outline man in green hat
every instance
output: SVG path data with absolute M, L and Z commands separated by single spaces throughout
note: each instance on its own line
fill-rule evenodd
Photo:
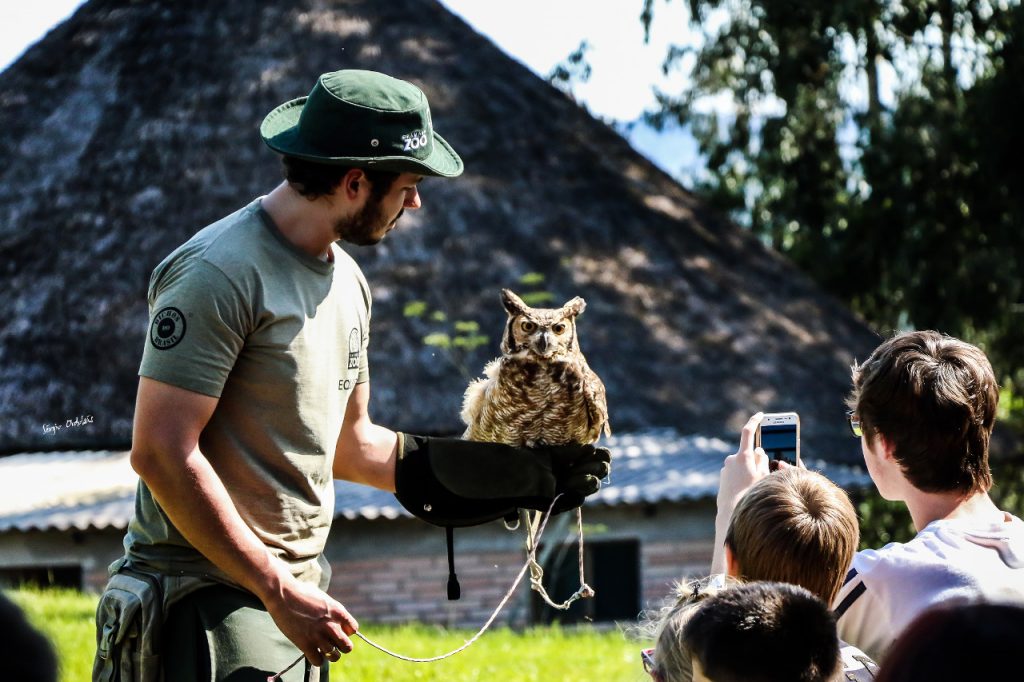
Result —
M 156 267 L 149 283 L 150 326 L 140 367 L 131 461 L 140 478 L 135 510 L 124 541 L 126 555 L 111 567 L 112 577 L 97 609 L 97 652 L 93 679 L 198 679 L 265 680 L 301 654 L 326 677 L 326 663 L 351 650 L 358 621 L 326 591 L 331 571 L 323 553 L 334 512 L 334 477 L 390 490 L 411 513 L 440 526 L 472 525 L 507 516 L 517 508 L 566 510 L 580 505 L 608 473 L 609 452 L 588 445 L 533 450 L 396 433 L 370 421 L 368 369 L 370 290 L 356 263 L 334 243 L 375 244 L 394 228 L 405 210 L 421 206 L 418 184 L 426 176 L 455 177 L 464 170 L 460 157 L 433 129 L 426 97 L 415 85 L 375 72 L 350 70 L 322 74 L 309 95 L 278 106 L 262 121 L 261 136 L 283 159 L 286 180 L 266 195 L 198 232 Z

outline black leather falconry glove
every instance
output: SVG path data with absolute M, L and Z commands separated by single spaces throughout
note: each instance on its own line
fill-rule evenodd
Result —
M 474 526 L 507 516 L 519 508 L 547 511 L 554 497 L 561 494 L 553 513 L 558 513 L 579 507 L 586 497 L 600 490 L 601 480 L 610 472 L 610 451 L 590 445 L 570 445 L 536 448 L 514 447 L 503 444 L 399 434 L 399 451 L 396 466 L 396 499 L 412 514 L 432 524 L 443 527 Z

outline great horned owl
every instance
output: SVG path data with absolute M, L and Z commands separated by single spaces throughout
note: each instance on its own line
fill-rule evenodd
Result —
M 468 427 L 463 437 L 469 440 L 496 442 L 519 446 L 555 445 L 596 442 L 602 433 L 610 435 L 605 388 L 602 381 L 589 367 L 579 347 L 575 321 L 587 305 L 581 297 L 575 297 L 560 308 L 531 308 L 509 289 L 502 289 L 501 296 L 508 318 L 501 344 L 502 356 L 491 361 L 484 369 L 485 377 L 472 382 L 465 391 L 462 418 Z

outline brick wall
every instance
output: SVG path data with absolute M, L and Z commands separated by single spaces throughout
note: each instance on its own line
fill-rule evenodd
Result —
M 462 599 L 450 603 L 445 596 L 448 572 L 443 530 L 406 518 L 395 520 L 339 520 L 332 531 L 327 553 L 333 571 L 330 592 L 361 621 L 379 623 L 415 622 L 474 628 L 483 624 L 508 590 L 525 560 L 522 531 L 510 533 L 497 523 L 455 532 L 456 570 L 462 590 Z M 584 540 L 587 544 L 634 539 L 639 542 L 640 590 L 639 610 L 658 607 L 678 580 L 707 574 L 712 552 L 714 508 L 707 501 L 700 503 L 586 509 L 585 521 L 592 529 Z M 529 624 L 529 585 L 526 577 L 498 618 L 497 623 L 518 626 Z
M 442 551 L 433 555 L 338 561 L 332 561 L 333 572 L 329 591 L 360 620 L 377 623 L 414 622 L 473 628 L 478 627 L 486 621 L 509 589 L 523 563 L 522 552 L 470 552 L 458 553 L 456 567 L 462 595 L 458 601 L 447 601 L 447 557 Z M 525 614 L 520 605 L 527 588 L 521 584 L 499 618 L 499 623 L 525 624 Z
M 707 575 L 713 550 L 713 537 L 705 540 L 672 542 L 668 541 L 641 542 L 641 598 L 644 608 L 657 608 L 672 592 L 673 585 L 683 579 L 701 577 Z

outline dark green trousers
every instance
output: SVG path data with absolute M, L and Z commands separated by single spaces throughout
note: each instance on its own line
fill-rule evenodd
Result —
M 164 625 L 162 655 L 166 682 L 266 682 L 268 676 L 278 672 L 292 663 L 301 653 L 278 629 L 260 601 L 252 594 L 223 585 L 214 585 L 194 592 L 172 606 Z M 306 662 L 301 662 L 282 677 L 283 682 L 303 682 Z M 312 668 L 310 681 L 329 682 L 328 663 L 321 668 Z

